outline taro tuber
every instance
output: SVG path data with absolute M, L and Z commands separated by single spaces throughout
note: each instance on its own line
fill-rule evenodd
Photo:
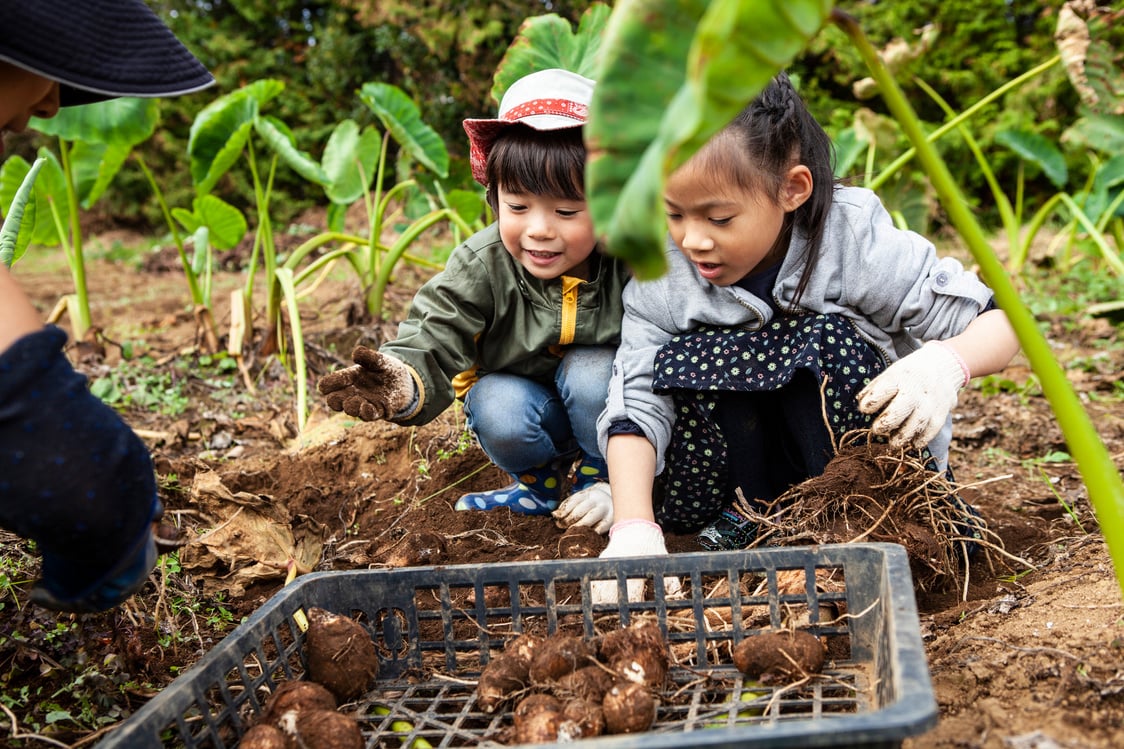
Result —
M 301 710 L 322 709 L 335 710 L 337 706 L 336 698 L 326 687 L 316 682 L 303 680 L 291 680 L 280 683 L 266 702 L 260 723 L 274 725 L 283 714 L 291 710 Z
M 530 667 L 529 676 L 533 683 L 542 685 L 549 684 L 595 661 L 596 654 L 594 646 L 584 639 L 570 635 L 561 635 L 547 640 L 536 648 Z
M 366 630 L 359 624 L 348 617 L 313 607 L 307 613 L 309 625 L 306 635 L 305 651 L 309 678 L 327 687 L 341 704 L 365 693 L 378 674 L 379 662 L 374 643 Z
M 529 685 L 529 664 L 513 652 L 505 652 L 494 657 L 483 669 L 477 684 L 477 704 L 485 713 L 491 713 Z
M 562 710 L 562 719 L 558 729 L 558 739 L 563 742 L 599 736 L 605 732 L 605 722 L 603 710 L 600 705 L 585 699 L 575 698 L 566 702 Z
M 821 671 L 825 660 L 824 646 L 818 638 L 803 630 L 785 631 L 762 633 L 746 638 L 734 648 L 732 655 L 735 667 L 744 674 L 765 684 L 782 684 L 792 682 Z
M 613 676 L 603 667 L 599 665 L 590 665 L 579 669 L 558 679 L 555 690 L 556 694 L 578 698 L 599 704 L 603 700 L 605 693 L 613 686 Z
M 657 703 L 650 691 L 643 685 L 633 682 L 618 682 L 605 696 L 602 706 L 607 733 L 615 734 L 643 732 L 649 730 L 656 718 Z
M 515 742 L 521 744 L 529 744 L 553 742 L 557 740 L 559 727 L 562 721 L 562 704 L 552 696 L 541 692 L 526 696 L 516 707 L 513 716 Z
M 291 739 L 291 744 L 297 747 L 316 747 L 316 749 L 363 749 L 364 742 L 358 722 L 353 718 L 333 710 L 326 710 L 289 711 L 282 716 L 279 722 L 282 729 Z
M 612 631 L 602 637 L 599 646 L 600 656 L 620 678 L 657 689 L 662 688 L 669 669 L 669 659 L 666 645 L 658 624 L 651 620 L 642 620 L 627 628 Z
M 286 735 L 275 725 L 264 723 L 260 723 L 248 729 L 238 744 L 238 749 L 287 749 Z

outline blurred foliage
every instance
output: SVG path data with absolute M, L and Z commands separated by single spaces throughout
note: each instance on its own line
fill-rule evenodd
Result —
M 260 78 L 281 78 L 287 85 L 275 105 L 277 117 L 291 126 L 301 148 L 318 158 L 335 124 L 351 118 L 364 127 L 375 119 L 356 93 L 366 81 L 396 84 L 416 100 L 425 122 L 441 135 L 450 150 L 452 184 L 471 184 L 462 118 L 491 115 L 497 106 L 490 94 L 496 67 L 526 17 L 554 12 L 575 25 L 593 0 L 147 0 L 191 50 L 215 73 L 218 87 L 185 97 L 160 101 L 161 129 L 140 150 L 173 204 L 190 205 L 192 188 L 186 165 L 188 130 L 196 114 L 216 97 Z M 1052 37 L 1062 0 L 915 0 L 911 3 L 848 0 L 838 6 L 857 17 L 869 39 L 893 58 L 894 73 L 922 118 L 934 127 L 945 118 L 940 108 L 913 80 L 920 77 L 957 112 L 1056 53 Z M 886 114 L 880 97 L 860 98 L 855 85 L 868 74 L 857 54 L 835 27 L 827 26 L 790 68 L 811 108 L 832 134 L 850 128 L 861 109 Z M 1058 142 L 1063 131 L 1078 118 L 1079 99 L 1060 66 L 979 113 L 970 125 L 985 150 L 999 131 L 1018 128 Z M 117 220 L 160 226 L 160 214 L 140 170 L 126 165 L 100 209 Z M 987 225 L 997 225 L 988 189 L 962 139 L 946 136 L 937 145 Z M 324 200 L 293 172 L 283 169 L 277 175 L 273 208 L 279 225 Z M 1074 181 L 1089 173 L 1089 161 L 1073 148 L 1066 153 Z M 1027 200 L 1056 190 L 1044 175 L 1036 174 L 1027 183 Z M 40 143 L 32 136 L 8 139 L 11 150 L 29 157 Z M 1014 174 L 1019 159 L 1013 154 L 999 154 L 994 165 L 998 174 Z M 1124 50 L 1124 23 L 1107 30 L 1114 50 Z M 217 188 L 224 195 L 252 195 L 248 185 L 230 184 Z M 886 154 L 905 151 L 905 138 L 893 133 L 899 143 Z M 234 171 L 224 179 L 243 180 L 247 177 Z

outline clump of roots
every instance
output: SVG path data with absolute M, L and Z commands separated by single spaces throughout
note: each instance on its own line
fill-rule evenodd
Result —
M 763 508 L 754 509 L 739 495 L 739 510 L 756 520 L 759 530 L 753 546 L 773 546 L 860 542 L 887 542 L 903 544 L 907 551 L 915 584 L 922 591 L 943 591 L 962 586 L 967 593 L 970 563 L 984 559 L 992 564 L 991 551 L 1005 555 L 1000 538 L 988 529 L 983 518 L 972 512 L 958 494 L 958 488 L 943 475 L 928 468 L 915 451 L 908 451 L 870 440 L 869 430 L 857 430 L 842 436 L 836 454 L 822 474 L 792 487 Z

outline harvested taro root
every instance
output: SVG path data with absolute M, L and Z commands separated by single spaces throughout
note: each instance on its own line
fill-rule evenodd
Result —
M 313 607 L 307 613 L 309 624 L 306 634 L 305 651 L 309 679 L 327 687 L 340 703 L 346 702 L 365 693 L 378 674 L 379 663 L 375 645 L 367 631 L 359 624 L 348 617 Z
M 635 682 L 618 682 L 606 695 L 602 704 L 604 719 L 607 731 L 612 734 L 637 733 L 649 730 L 656 719 L 657 701 L 646 686 Z
M 242 737 L 238 745 L 238 749 L 287 749 L 286 736 L 282 730 L 275 725 L 264 723 L 259 723 L 248 730 Z
M 530 682 L 530 667 L 537 650 L 543 641 L 542 638 L 529 634 L 523 634 L 506 643 L 504 651 L 489 662 L 482 671 L 477 688 L 477 704 L 485 713 L 492 713 L 501 705 L 526 689 Z
M 289 739 L 289 746 L 298 747 L 316 747 L 316 749 L 363 749 L 364 742 L 358 722 L 353 718 L 333 710 L 314 709 L 302 711 L 289 711 L 282 716 L 279 722 L 280 727 Z
M 297 711 L 319 709 L 335 710 L 337 706 L 336 698 L 328 688 L 316 682 L 303 680 L 291 680 L 280 683 L 267 700 L 260 720 L 261 724 L 275 725 L 282 715 L 291 710 Z
M 536 648 L 530 665 L 529 676 L 533 684 L 550 684 L 575 671 L 593 662 L 596 658 L 596 650 L 593 644 L 581 638 L 570 635 L 560 635 L 546 640 Z
M 513 724 L 502 741 L 523 744 L 565 742 L 612 733 L 635 733 L 649 730 L 656 720 L 659 693 L 663 690 L 669 670 L 668 647 L 658 623 L 643 619 L 631 626 L 591 640 L 563 634 L 525 640 L 525 635 L 513 641 L 483 669 L 477 688 L 477 705 L 490 714 L 508 700 L 518 700 L 513 712 Z
M 600 657 L 618 677 L 658 690 L 662 689 L 669 669 L 668 649 L 658 626 L 653 620 L 641 620 L 629 627 L 613 631 L 603 636 L 598 644 Z
M 732 654 L 735 667 L 745 675 L 764 684 L 787 684 L 822 671 L 825 659 L 825 650 L 823 644 L 818 638 L 804 630 L 769 632 L 747 637 L 734 648 Z

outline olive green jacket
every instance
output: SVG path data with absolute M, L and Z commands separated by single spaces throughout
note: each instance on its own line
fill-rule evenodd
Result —
M 543 281 L 531 275 L 505 250 L 495 223 L 455 247 L 444 269 L 417 290 L 407 319 L 400 324 L 397 338 L 379 349 L 411 367 L 418 390 L 414 404 L 391 420 L 404 425 L 419 425 L 433 420 L 457 398 L 462 399 L 480 375 L 502 371 L 550 385 L 566 348 L 573 345 L 618 345 L 623 311 L 621 294 L 629 275 L 625 263 L 595 250 L 592 256 L 589 282 L 567 277 Z

